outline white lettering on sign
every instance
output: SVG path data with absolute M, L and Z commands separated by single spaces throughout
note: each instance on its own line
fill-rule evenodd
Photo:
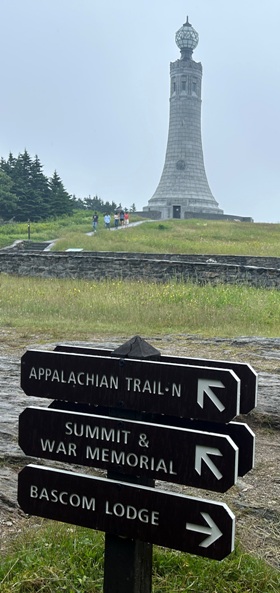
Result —
M 125 505 L 121 503 L 110 504 L 110 501 L 106 501 L 105 508 L 105 514 L 109 515 L 113 515 L 119 518 L 125 517 L 127 519 L 134 520 L 138 520 L 144 523 L 149 523 L 152 525 L 159 525 L 159 511 L 150 511 L 142 508 L 138 509 L 131 505 Z
M 167 461 L 161 458 L 156 460 L 155 457 L 149 457 L 146 455 L 137 455 L 134 453 L 127 453 L 123 451 L 119 453 L 116 450 L 104 449 L 98 447 L 94 448 L 87 446 L 86 449 L 86 458 L 93 460 L 111 463 L 118 465 L 133 467 L 141 469 L 151 470 L 157 472 L 161 472 L 172 475 L 177 475 L 177 473 L 174 469 L 173 461 L 171 460 Z
M 111 428 L 112 429 L 108 429 L 104 427 L 88 425 L 89 424 L 79 424 L 76 422 L 65 422 L 65 435 L 73 435 L 79 437 L 84 437 L 97 440 L 108 441 L 119 443 L 128 444 L 128 435 L 131 434 L 131 431 L 124 430 Z
M 49 502 L 61 504 L 67 506 L 71 506 L 75 508 L 80 508 L 88 510 L 95 511 L 95 498 L 88 498 L 84 495 L 82 496 L 75 493 L 70 493 L 66 491 L 59 491 L 55 489 L 49 490 L 45 487 L 40 489 L 35 485 L 30 485 L 30 498 L 41 500 L 45 500 Z
M 119 377 L 115 376 L 102 374 L 102 375 L 91 373 L 81 371 L 81 372 L 53 369 L 42 367 L 37 367 L 33 366 L 29 373 L 29 379 L 54 383 L 60 383 L 70 385 L 87 386 L 115 390 L 119 389 Z M 164 386 L 161 381 L 155 380 L 151 380 L 129 377 L 124 377 L 125 387 L 128 392 L 147 394 L 160 396 L 169 395 L 180 398 L 181 396 L 181 384 L 172 383 Z
M 55 454 L 62 453 L 66 455 L 71 456 L 71 455 L 75 456 L 77 455 L 76 450 L 77 446 L 73 443 L 68 443 L 66 444 L 62 441 L 58 441 L 58 443 L 54 440 L 51 441 L 48 439 L 45 440 L 41 438 L 40 440 L 41 444 L 41 447 L 42 451 L 46 452 L 54 452 Z
M 82 372 L 67 371 L 40 367 L 36 368 L 33 366 L 30 371 L 29 375 L 29 379 L 34 379 L 40 381 L 58 382 L 59 383 L 79 385 L 84 386 L 103 387 L 113 389 L 118 389 L 118 376 L 112 376 L 93 374 Z
M 166 393 L 171 393 L 171 397 L 181 397 L 181 384 L 172 383 L 170 387 L 163 387 L 160 381 L 156 381 L 142 380 L 139 378 L 125 377 L 126 385 L 127 387 L 127 391 L 142 393 L 148 393 L 154 395 L 159 395 L 163 396 Z

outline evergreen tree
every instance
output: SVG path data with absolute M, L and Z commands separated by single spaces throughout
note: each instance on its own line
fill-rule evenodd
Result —
M 22 221 L 31 220 L 39 220 L 47 217 L 48 213 L 46 206 L 49 195 L 48 180 L 42 173 L 42 166 L 37 155 L 33 161 L 26 150 L 16 158 L 10 153 L 7 162 L 2 158 L 0 164 L 0 169 L 4 172 L 9 175 L 13 183 L 11 190 L 17 199 L 16 220 Z
M 4 175 L 0 176 L 0 216 L 11 218 L 13 215 L 17 221 L 25 221 L 29 220 L 34 221 L 43 220 L 52 216 L 60 216 L 66 214 L 72 214 L 74 208 L 96 210 L 100 212 L 113 211 L 116 209 L 116 204 L 107 202 L 105 203 L 97 196 L 87 198 L 83 200 L 70 195 L 65 189 L 62 181 L 56 170 L 50 180 L 44 175 L 42 165 L 38 156 L 36 155 L 33 161 L 26 149 L 15 158 L 11 152 L 8 159 L 0 158 L 0 170 Z
M 83 200 L 81 198 L 77 198 L 74 193 L 71 198 L 71 201 L 74 209 L 81 210 L 85 210 L 87 209 L 85 204 Z
M 4 220 L 8 220 L 16 216 L 17 210 L 18 200 L 16 196 L 12 190 L 13 186 L 13 182 L 11 178 L 2 170 L 0 170 L 0 217 Z
M 50 193 L 51 191 L 50 199 L 51 215 L 56 216 L 60 216 L 66 214 L 71 214 L 73 211 L 73 203 L 70 195 L 65 189 L 62 181 L 55 170 L 54 173 L 50 180 Z
M 109 212 L 115 212 L 117 208 L 117 205 L 113 200 L 110 204 L 107 200 L 104 204 L 103 202 L 102 212 L 104 213 Z
M 51 198 L 51 194 L 49 181 L 47 177 L 43 174 L 43 168 L 39 158 L 36 154 L 31 166 L 31 187 L 36 199 L 36 204 L 40 206 L 40 217 L 44 219 L 52 215 L 50 202 Z
M 16 161 L 16 159 L 14 158 L 12 153 L 9 153 L 9 156 L 7 161 L 4 160 L 2 156 L 1 160 L 0 165 L 1 170 L 8 174 L 11 179 L 13 179 L 13 173 Z
M 103 204 L 104 204 L 102 200 L 97 196 L 94 196 L 93 198 L 89 195 L 88 197 L 84 199 L 84 202 L 86 209 L 97 211 L 102 211 Z
M 11 166 L 11 172 L 14 185 L 13 189 L 17 196 L 18 200 L 18 205 L 17 220 L 23 221 L 31 219 L 31 214 L 30 201 L 31 199 L 31 206 L 33 201 L 32 199 L 33 197 L 31 194 L 31 159 L 26 149 L 23 153 L 18 155 L 18 157 Z
M 104 204 L 104 201 L 97 196 L 93 197 L 89 196 L 86 198 L 84 198 L 84 202 L 86 209 L 96 211 L 103 213 L 109 212 L 113 212 L 117 209 L 117 205 L 113 200 L 110 204 L 107 200 Z
M 13 172 L 14 190 L 18 198 L 18 208 L 17 219 L 21 221 L 31 220 L 33 221 L 37 221 L 41 219 L 43 206 L 41 196 L 37 196 L 33 184 L 32 160 L 26 149 L 22 154 L 19 154 L 14 167 Z

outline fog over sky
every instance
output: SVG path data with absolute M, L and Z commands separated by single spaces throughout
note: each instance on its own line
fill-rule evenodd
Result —
M 129 208 L 134 202 L 139 211 L 146 205 L 156 189 L 164 165 L 169 119 L 169 64 L 181 55 L 175 43 L 175 33 L 186 20 L 186 15 L 199 34 L 200 42 L 193 55 L 194 61 L 201 61 L 203 66 L 202 117 L 202 137 L 206 172 L 213 195 L 225 213 L 253 217 L 256 222 L 280 222 L 280 0 L 274 0 L 119 0 L 0 0 L 1 12 L 1 111 L 0 156 L 7 158 L 10 151 L 16 156 L 26 148 L 32 157 L 38 154 L 47 176 L 51 176 L 56 168 L 68 192 L 80 198 L 97 195 L 105 201 L 113 201 Z

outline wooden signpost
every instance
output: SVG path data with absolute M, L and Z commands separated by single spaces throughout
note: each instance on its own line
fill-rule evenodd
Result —
M 19 473 L 18 500 L 22 509 L 27 513 L 89 527 L 106 532 L 105 547 L 104 593 L 151 593 L 152 543 L 218 560 L 228 555 L 234 548 L 234 515 L 225 504 L 152 488 L 155 479 L 224 493 L 254 465 L 254 435 L 248 425 L 232 421 L 240 412 L 247 413 L 256 405 L 257 377 L 251 366 L 243 364 L 159 356 L 158 352 L 137 336 L 115 351 L 59 345 L 54 352 L 30 350 L 25 353 L 21 362 L 21 386 L 27 395 L 55 399 L 49 408 L 29 407 L 19 417 L 19 443 L 25 455 L 88 467 L 107 469 L 108 478 L 98 478 L 30 464 Z

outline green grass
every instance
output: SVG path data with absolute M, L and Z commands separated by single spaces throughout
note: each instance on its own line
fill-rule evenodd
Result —
M 97 282 L 84 280 L 28 278 L 3 275 L 0 278 L 0 327 L 12 327 L 24 332 L 48 333 L 56 339 L 69 338 L 84 339 L 95 333 L 126 335 L 145 334 L 188 333 L 213 337 L 231 337 L 235 335 L 248 335 L 274 337 L 279 336 L 280 310 L 280 291 L 260 289 L 244 285 L 240 286 L 229 285 L 205 286 L 190 283 L 170 282 L 163 284 L 148 282 L 101 281 Z
M 91 217 L 89 213 L 85 211 L 77 211 L 73 217 L 66 216 L 44 222 L 36 223 L 30 223 L 30 237 L 31 241 L 47 241 L 56 239 L 64 236 L 65 233 L 72 232 L 86 233 L 87 231 L 91 230 Z M 28 240 L 28 224 L 27 223 L 8 223 L 0 226 L 0 248 L 13 244 L 14 241 L 19 240 Z
M 82 239 L 87 240 L 86 233 L 92 231 L 92 213 L 88 211 L 78 210 L 71 216 L 66 216 L 48 220 L 44 222 L 30 223 L 30 237 L 31 241 L 50 241 L 66 237 L 71 242 L 71 235 L 77 235 L 78 241 Z M 17 240 L 28 240 L 28 222 L 25 223 L 9 223 L 0 225 L 0 248 L 10 245 Z M 135 215 L 131 214 L 129 219 L 135 221 L 140 218 Z M 100 219 L 103 220 L 102 214 Z
M 103 567 L 104 535 L 97 532 L 67 525 L 42 522 L 42 526 L 31 529 L 15 539 L 0 563 L 0 589 L 2 593 L 101 593 L 103 589 Z M 221 562 L 213 561 L 182 553 L 161 548 L 155 546 L 153 562 L 153 593 L 280 593 L 280 573 L 271 568 L 262 561 L 242 552 L 238 545 L 235 552 Z
M 87 251 L 97 250 L 102 251 L 115 251 L 164 253 L 216 254 L 254 255 L 265 256 L 280 256 L 280 225 L 247 223 L 220 221 L 205 221 L 197 220 L 179 221 L 172 220 L 160 222 L 144 222 L 140 225 L 115 232 L 108 232 L 100 225 L 97 233 L 92 238 L 75 231 L 65 232 L 63 236 L 55 245 L 54 250 L 64 250 L 70 247 L 81 248 Z
M 87 211 L 78 211 L 71 217 L 67 216 L 41 223 L 30 223 L 31 241 L 44 241 L 58 239 L 55 245 L 54 250 L 64 250 L 70 248 L 78 248 L 90 251 L 115 251 L 167 253 L 255 255 L 262 256 L 280 256 L 280 224 L 256 223 L 246 223 L 227 221 L 207 221 L 199 219 L 184 220 L 144 221 L 142 225 L 112 232 L 105 230 L 103 224 L 103 216 L 100 215 L 97 234 L 88 237 L 86 233 L 92 232 L 92 213 Z M 27 222 L 17 224 L 7 224 L 0 226 L 0 248 L 12 244 L 15 240 L 28 239 Z M 130 222 L 140 219 L 134 215 L 130 215 Z

